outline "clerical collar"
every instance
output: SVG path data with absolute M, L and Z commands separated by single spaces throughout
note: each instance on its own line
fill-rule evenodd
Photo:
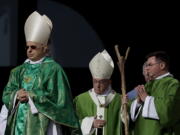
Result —
M 174 76 L 168 72 L 169 73 L 166 73 L 162 75 L 157 77 L 156 80 L 161 79 L 167 76 Z
M 112 89 L 110 84 L 109 87 L 103 92 L 105 93 L 100 94 L 96 94 L 94 90 L 94 89 L 93 87 L 93 92 L 98 96 L 107 96 L 111 91 Z
M 33 61 L 29 59 L 26 59 L 25 63 L 28 62 L 31 64 L 39 64 L 43 62 L 41 61 L 43 61 L 45 57 L 41 58 L 41 59 L 37 61 Z

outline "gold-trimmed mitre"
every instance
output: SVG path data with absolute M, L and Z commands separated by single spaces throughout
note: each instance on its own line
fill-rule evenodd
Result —
M 93 57 L 89 64 L 89 68 L 93 78 L 104 79 L 110 79 L 114 69 L 114 65 L 113 61 L 111 57 L 105 49 L 104 51 L 100 52 Z
M 45 15 L 41 15 L 36 11 L 34 11 L 27 19 L 25 23 L 24 29 L 25 33 L 26 42 L 30 41 L 38 43 L 45 45 L 47 45 L 52 29 L 53 26 L 51 20 Z

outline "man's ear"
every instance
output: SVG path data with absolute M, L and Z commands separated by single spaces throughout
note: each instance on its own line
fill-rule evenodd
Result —
M 112 80 L 109 80 L 109 84 L 112 84 Z
M 160 63 L 160 68 L 163 69 L 167 68 L 166 67 L 166 64 L 163 62 Z
M 48 50 L 48 47 L 49 46 L 45 45 L 43 47 L 43 51 L 45 54 Z

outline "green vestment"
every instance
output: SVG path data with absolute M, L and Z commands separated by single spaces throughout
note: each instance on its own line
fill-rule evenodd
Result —
M 46 57 L 41 64 L 31 64 L 27 62 L 17 67 L 11 71 L 9 80 L 4 90 L 3 95 L 3 101 L 9 111 L 7 125 L 5 135 L 43 135 L 47 134 L 47 131 L 50 120 L 57 124 L 59 124 L 62 126 L 69 127 L 72 129 L 78 129 L 79 125 L 77 117 L 73 108 L 72 97 L 70 90 L 70 88 L 67 77 L 61 66 L 52 59 L 48 57 Z M 20 103 L 16 109 L 13 109 L 13 104 L 16 93 L 21 87 L 28 91 L 29 95 L 38 111 L 36 114 L 32 114 L 30 107 L 28 103 Z
M 149 118 L 143 118 L 141 112 L 140 114 L 135 122 L 134 133 L 134 135 L 180 135 L 180 82 L 172 77 L 168 76 L 163 78 L 151 81 L 145 85 L 145 88 L 149 96 L 153 96 L 154 98 L 154 102 L 155 106 L 159 119 L 160 120 L 157 120 Z
M 120 111 L 121 102 L 119 93 L 118 95 L 116 92 L 115 95 L 111 102 L 109 103 L 107 107 L 105 107 L 105 116 L 104 118 L 107 122 L 105 126 L 105 135 L 121 135 L 122 130 L 121 129 Z M 77 114 L 79 117 L 80 121 L 82 121 L 85 117 L 89 117 L 96 116 L 97 107 L 95 103 L 93 101 L 89 93 L 90 92 L 85 92 L 76 97 L 74 100 L 76 108 Z

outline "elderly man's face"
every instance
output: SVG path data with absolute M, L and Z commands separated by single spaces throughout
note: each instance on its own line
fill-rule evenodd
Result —
M 34 61 L 38 61 L 39 60 L 46 55 L 46 52 L 47 46 L 32 42 L 28 42 L 26 43 L 26 47 L 27 51 L 26 49 L 27 56 L 30 60 Z
M 93 78 L 93 87 L 96 94 L 103 94 L 108 87 L 111 83 L 111 80 L 107 79 L 101 79 Z

